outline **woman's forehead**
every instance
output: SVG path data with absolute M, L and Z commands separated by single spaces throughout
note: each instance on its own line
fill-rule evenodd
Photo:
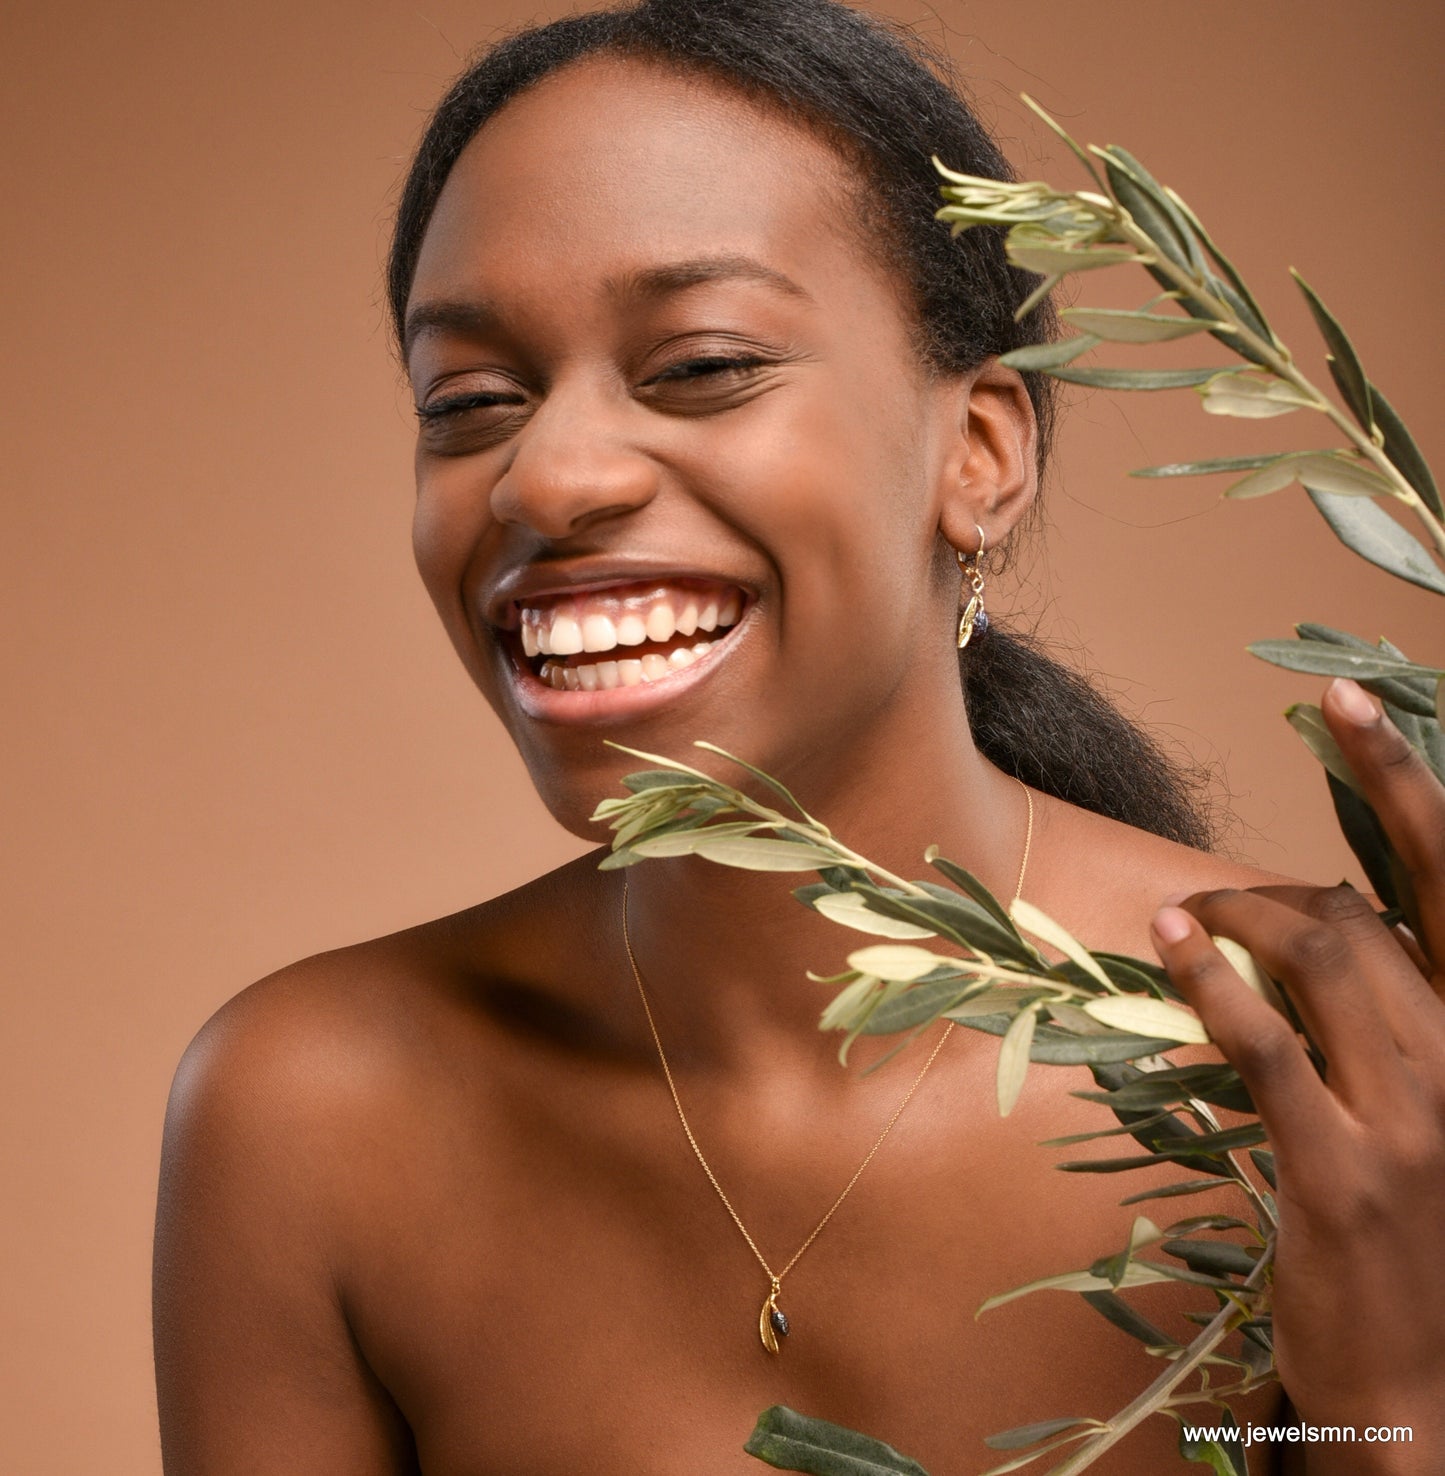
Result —
M 844 162 L 826 142 L 722 82 L 633 59 L 602 57 L 577 63 L 533 86 L 498 112 L 464 148 L 438 200 L 419 257 L 412 296 L 459 291 L 480 272 L 553 269 L 626 275 L 658 262 L 734 257 L 753 259 L 793 280 L 871 269 L 846 218 L 856 209 Z

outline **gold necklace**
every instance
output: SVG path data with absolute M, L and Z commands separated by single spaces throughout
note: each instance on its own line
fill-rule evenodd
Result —
M 776 1355 L 780 1350 L 778 1339 L 790 1333 L 790 1321 L 777 1304 L 783 1280 L 813 1244 L 868 1167 L 917 1090 L 956 1025 L 950 1020 L 923 1066 L 863 1160 L 820 1221 L 779 1272 L 774 1272 L 739 1216 L 706 1159 L 687 1120 L 653 1015 L 632 945 L 628 923 L 628 882 L 624 873 L 622 901 L 622 929 L 625 948 L 673 1103 L 687 1140 L 708 1179 L 769 1281 L 769 1290 L 759 1314 L 759 1336 L 766 1351 Z M 1034 809 L 1031 791 L 1018 780 L 1027 802 L 1027 819 L 1023 850 L 1014 896 L 1021 896 L 1027 870 L 1033 834 Z

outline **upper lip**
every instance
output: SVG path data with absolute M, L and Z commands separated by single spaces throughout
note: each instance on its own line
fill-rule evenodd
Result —
M 755 591 L 751 585 L 729 574 L 642 557 L 611 557 L 591 556 L 541 564 L 533 563 L 517 566 L 506 571 L 482 591 L 480 606 L 489 624 L 512 632 L 519 628 L 518 608 L 531 600 L 646 583 L 668 584 L 695 581 L 742 589 L 750 597 Z

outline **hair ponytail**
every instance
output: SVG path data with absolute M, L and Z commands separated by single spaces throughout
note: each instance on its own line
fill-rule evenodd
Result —
M 1037 639 L 992 627 L 959 656 L 970 727 L 980 752 L 998 767 L 1041 792 L 1130 825 L 1203 850 L 1213 841 L 1213 825 L 1196 795 L 1204 780 L 1181 769 L 1146 732 L 1131 722 L 1081 674 L 1046 655 Z

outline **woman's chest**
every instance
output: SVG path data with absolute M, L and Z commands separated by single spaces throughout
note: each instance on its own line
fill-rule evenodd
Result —
M 347 1270 L 348 1311 L 364 1354 L 411 1424 L 427 1476 L 558 1476 L 562 1473 L 747 1473 L 763 1469 L 741 1451 L 759 1412 L 776 1403 L 869 1432 L 913 1456 L 935 1475 L 984 1471 L 995 1459 L 982 1438 L 1013 1426 L 1062 1415 L 1107 1418 L 1157 1375 L 1159 1363 L 1075 1296 L 1049 1291 L 975 1318 L 984 1298 L 1041 1275 L 1084 1267 L 1122 1242 L 1130 1214 L 1116 1210 L 1119 1184 L 1059 1175 L 1023 1127 L 979 1116 L 965 1132 L 948 1112 L 920 1112 L 909 1137 L 888 1143 L 783 1280 L 779 1301 L 791 1326 L 776 1355 L 763 1348 L 758 1316 L 770 1284 L 758 1254 L 777 1272 L 791 1260 L 849 1177 L 842 1153 L 750 1152 L 747 1131 L 718 1136 L 715 1169 L 758 1252 L 754 1253 L 678 1132 L 620 1133 L 605 1121 L 481 1131 L 432 1138 L 407 1159 L 405 1174 L 380 1200 Z M 1110 1476 L 1169 1470 L 1178 1430 L 1159 1419 L 1111 1456 Z M 1187 1340 L 1184 1307 L 1212 1310 L 1207 1292 L 1149 1289 L 1148 1314 Z

